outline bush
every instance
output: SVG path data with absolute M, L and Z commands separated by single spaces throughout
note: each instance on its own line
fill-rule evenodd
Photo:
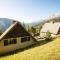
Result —
M 47 30 L 45 40 L 50 41 L 52 40 L 51 33 L 48 31 Z
M 50 38 L 45 38 L 46 41 L 51 41 L 52 39 L 52 37 L 48 37 Z

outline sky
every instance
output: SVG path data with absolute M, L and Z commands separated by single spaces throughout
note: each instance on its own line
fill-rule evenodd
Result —
M 6 18 L 18 20 L 21 22 L 29 23 L 34 22 L 41 21 L 46 17 L 51 15 L 55 13 L 59 13 L 60 11 L 60 0 L 0 0 L 0 18 Z

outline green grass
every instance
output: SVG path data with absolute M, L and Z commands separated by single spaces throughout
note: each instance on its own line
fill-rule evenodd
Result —
M 55 38 L 57 39 L 53 39 L 55 40 L 41 46 L 37 46 L 33 48 L 25 50 L 26 51 L 19 52 L 15 54 L 2 57 L 0 57 L 0 60 L 60 60 L 60 38 Z

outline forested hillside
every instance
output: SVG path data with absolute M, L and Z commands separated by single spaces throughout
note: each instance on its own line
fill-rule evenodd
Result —
M 0 18 L 0 33 L 2 33 L 12 24 L 12 20 L 10 19 L 4 18 Z

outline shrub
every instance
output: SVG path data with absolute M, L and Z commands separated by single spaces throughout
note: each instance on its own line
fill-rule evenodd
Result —
M 45 40 L 50 41 L 52 40 L 51 33 L 48 31 L 47 30 Z

